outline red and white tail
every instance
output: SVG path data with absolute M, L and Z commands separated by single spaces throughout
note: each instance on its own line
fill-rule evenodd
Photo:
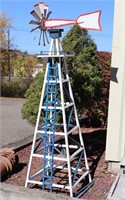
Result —
M 101 13 L 100 9 L 99 11 L 89 13 L 80 15 L 77 19 L 76 21 L 80 28 L 88 30 L 101 30 L 100 19 Z
M 92 30 L 101 30 L 100 21 L 101 11 L 95 11 L 97 12 L 93 12 L 85 14 L 80 15 L 77 19 L 77 20 L 60 19 L 55 19 L 45 20 L 44 26 L 47 28 L 54 28 L 58 27 L 65 26 L 73 24 L 77 24 L 81 29 Z

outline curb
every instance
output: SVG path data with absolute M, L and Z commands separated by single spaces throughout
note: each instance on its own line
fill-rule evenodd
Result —
M 7 97 L 0 97 L 0 100 L 11 100 L 16 101 L 14 100 L 18 101 L 16 100 L 21 101 L 23 100 L 24 101 L 27 99 L 25 98 L 19 98 Z
M 12 143 L 2 146 L 1 148 L 10 148 L 14 151 L 16 152 L 17 151 L 31 144 L 33 141 L 34 134 L 31 135 L 26 137 L 22 139 Z
M 63 194 L 58 194 L 47 192 L 41 190 L 41 191 L 35 189 L 31 189 L 25 188 L 21 186 L 16 186 L 8 184 L 2 183 L 0 183 L 0 194 L 1 200 L 57 200 L 55 199 L 60 200 L 80 200 L 77 198 L 72 198 L 67 196 Z

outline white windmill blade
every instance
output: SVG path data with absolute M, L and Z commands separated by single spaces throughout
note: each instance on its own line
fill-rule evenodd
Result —
M 48 13 L 48 9 L 49 9 L 48 5 L 44 5 L 44 18 L 46 18 Z
M 42 2 L 39 3 L 34 5 L 35 10 L 37 14 L 40 18 L 41 19 L 42 19 L 44 12 L 44 3 Z
M 31 10 L 31 13 L 35 19 L 40 20 L 40 18 L 37 13 L 33 10 L 32 12 Z
M 101 30 L 100 21 L 101 12 L 100 10 L 98 11 L 85 14 L 79 16 L 76 21 L 80 28 L 88 30 Z
M 45 6 L 43 2 L 40 2 L 39 4 L 39 8 L 42 15 L 44 15 L 44 8 Z
M 30 24 L 34 24 L 39 25 L 39 22 L 34 20 L 32 20 L 28 23 Z

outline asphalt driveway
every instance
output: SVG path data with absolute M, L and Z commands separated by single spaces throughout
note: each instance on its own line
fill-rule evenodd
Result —
M 1 98 L 0 101 L 0 147 L 17 141 L 23 139 L 28 136 L 34 134 L 34 127 L 33 127 L 27 123 L 27 121 L 22 119 L 21 114 L 21 108 L 23 104 L 26 101 L 23 99 L 15 99 Z

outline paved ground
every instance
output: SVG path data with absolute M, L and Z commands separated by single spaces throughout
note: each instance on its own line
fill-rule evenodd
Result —
M 24 102 L 24 100 L 22 99 L 13 99 L 1 98 L 0 101 L 0 138 L 0 147 L 4 145 L 6 145 L 10 143 L 15 142 L 19 140 L 21 140 L 26 137 L 32 134 L 34 134 L 34 127 L 33 127 L 27 123 L 27 121 L 22 119 L 21 116 L 21 108 Z
M 108 200 L 125 200 L 125 174 L 119 173 L 116 178 L 116 179 L 113 184 L 110 190 L 109 195 L 107 199 Z

